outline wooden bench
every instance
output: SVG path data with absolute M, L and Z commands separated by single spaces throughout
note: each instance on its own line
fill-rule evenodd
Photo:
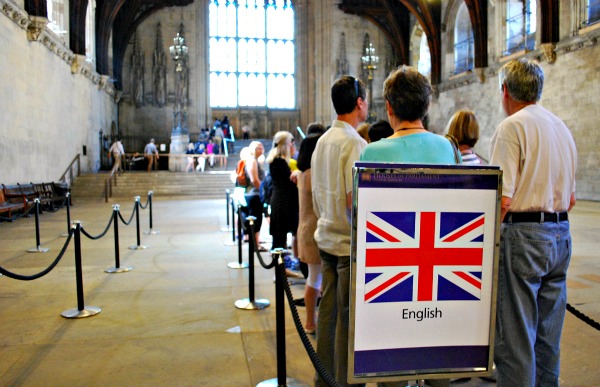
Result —
M 42 183 L 45 187 L 45 191 L 50 193 L 50 196 L 52 200 L 51 205 L 51 210 L 56 210 L 60 208 L 66 204 L 67 194 L 71 190 L 65 185 L 56 183 L 55 181 L 50 183 Z
M 25 196 L 19 193 L 6 192 L 5 187 L 3 183 L 3 188 L 0 192 L 0 213 L 7 213 L 9 219 L 12 221 L 14 211 L 18 211 L 23 212 L 27 210 L 28 206 L 27 200 Z
M 23 184 L 17 183 L 21 193 L 26 196 L 28 201 L 33 203 L 35 199 L 39 199 L 40 203 L 40 210 L 42 211 L 50 208 L 50 204 L 52 201 L 51 194 L 46 193 L 43 189 L 32 183 L 27 184 Z

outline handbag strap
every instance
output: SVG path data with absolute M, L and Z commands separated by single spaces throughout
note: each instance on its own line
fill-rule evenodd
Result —
M 448 139 L 452 146 L 454 152 L 454 156 L 456 164 L 461 164 L 461 158 L 460 156 L 458 140 L 454 136 L 450 134 L 446 134 L 445 137 Z

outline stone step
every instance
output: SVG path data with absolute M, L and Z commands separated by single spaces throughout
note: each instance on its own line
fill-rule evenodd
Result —
M 198 173 L 190 173 L 158 171 L 152 173 L 142 172 L 126 172 L 117 176 L 117 184 L 112 186 L 112 197 L 124 197 L 145 196 L 150 190 L 156 195 L 167 196 L 184 196 L 191 195 L 206 198 L 218 198 L 224 196 L 226 189 L 233 189 L 233 184 L 230 179 L 230 171 L 225 171 Z M 76 179 L 72 188 L 72 195 L 74 199 L 78 197 L 104 197 L 106 174 L 84 174 Z

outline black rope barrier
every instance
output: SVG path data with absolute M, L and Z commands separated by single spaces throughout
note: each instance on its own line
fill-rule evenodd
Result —
M 118 213 L 121 220 L 126 226 L 130 225 L 130 224 L 132 221 L 135 214 L 136 214 L 137 206 L 138 201 L 136 201 L 134 205 L 132 213 L 128 221 L 125 221 L 123 217 L 122 216 L 121 212 Z
M 99 234 L 95 236 L 89 234 L 83 227 L 82 225 L 81 229 L 81 233 L 83 234 L 90 239 L 95 240 L 99 239 L 106 235 L 106 234 L 109 230 L 112 222 L 113 222 L 113 218 L 116 214 L 112 213 L 107 225 L 102 233 Z
M 61 236 L 65 236 L 66 238 L 70 232 L 71 225 L 70 208 L 70 192 L 67 192 L 65 196 L 65 201 L 63 205 L 66 205 L 66 209 L 67 227 L 67 233 L 65 234 L 61 234 Z
M 285 292 L 296 329 L 311 361 L 319 374 L 330 387 L 342 387 L 322 364 L 304 329 L 302 322 L 297 311 L 293 296 L 287 277 L 283 256 L 282 254 L 280 259 L 277 263 L 276 271 L 278 270 L 280 277 L 284 279 L 282 282 L 283 284 L 283 288 Z
M 600 324 L 572 306 L 571 304 L 567 303 L 566 308 L 566 309 L 578 318 L 584 322 L 597 330 L 600 330 Z
M 235 232 L 236 234 L 235 219 L 234 220 L 235 214 L 233 210 L 234 205 L 232 197 L 231 201 L 232 213 L 232 236 L 233 240 L 230 242 L 225 242 L 225 245 L 234 246 L 237 242 L 238 250 L 238 261 L 228 263 L 228 267 L 232 269 L 244 269 L 249 267 L 249 263 L 244 263 L 242 259 L 242 247 L 241 220 L 240 207 L 238 204 L 238 220 L 237 224 L 238 228 L 238 238 L 236 243 Z
M 118 213 L 121 206 L 117 204 L 113 206 L 113 216 L 114 226 L 113 230 L 114 234 L 115 261 L 115 267 L 105 269 L 105 272 L 112 274 L 117 273 L 121 273 L 131 271 L 133 267 L 121 267 L 120 264 L 119 240 L 118 225 Z
M 252 233 L 249 238 L 248 258 L 249 276 L 249 298 L 237 300 L 234 305 L 239 309 L 254 310 L 263 309 L 269 306 L 270 302 L 265 299 L 255 299 L 254 282 L 254 249 L 255 251 L 254 242 L 254 237 Z M 249 230 L 253 231 L 253 223 L 256 218 L 252 216 L 248 216 L 247 219 L 250 225 Z M 241 228 L 241 222 L 238 216 L 238 224 Z M 239 234 L 241 238 L 241 233 L 239 233 Z
M 36 253 L 44 253 L 49 251 L 49 249 L 47 248 L 43 248 L 41 247 L 40 236 L 39 217 L 40 211 L 40 201 L 37 197 L 35 200 L 34 198 L 35 210 L 35 225 L 36 243 L 36 247 L 27 250 L 27 252 Z
M 148 191 L 147 204 L 148 207 L 149 205 L 149 230 L 144 234 L 157 234 L 161 232 L 157 230 L 153 230 L 153 211 L 152 207 L 153 197 L 153 191 Z
M 25 211 L 19 214 L 15 214 L 10 217 L 6 217 L 0 216 L 0 220 L 10 222 L 12 222 L 18 219 L 26 217 L 31 217 L 30 212 L 34 210 L 36 206 L 33 206 L 29 205 Z
M 305 331 L 301 320 L 298 314 L 288 279 L 284 261 L 284 253 L 287 251 L 281 248 L 277 248 L 271 251 L 272 255 L 272 262 L 269 264 L 265 264 L 261 256 L 259 250 L 255 252 L 264 268 L 270 268 L 275 267 L 276 297 L 277 361 L 277 370 L 278 368 L 277 383 L 280 386 L 286 386 L 286 375 L 285 332 L 285 318 L 283 313 L 284 307 L 283 296 L 284 298 L 284 292 L 287 297 L 294 323 L 301 340 L 313 365 L 319 374 L 328 385 L 332 387 L 342 387 L 322 364 Z M 248 217 L 250 225 L 249 230 L 250 236 L 249 241 L 254 241 L 254 217 Z
M 76 274 L 77 302 L 77 309 L 70 309 L 62 312 L 61 315 L 66 318 L 78 318 L 89 317 L 97 314 L 101 311 L 99 307 L 90 306 L 86 307 L 84 304 L 83 281 L 81 250 L 81 221 L 73 221 L 74 235 L 75 264 Z
M 149 246 L 141 245 L 140 232 L 139 210 L 140 202 L 140 197 L 136 195 L 135 199 L 134 212 L 136 220 L 136 238 L 137 244 L 135 245 L 130 246 L 129 249 L 133 250 L 144 249 L 145 249 Z
M 147 200 L 145 205 L 139 204 L 140 208 L 144 210 L 148 207 L 151 201 L 151 195 L 152 191 L 149 191 L 147 196 Z
M 233 198 L 230 199 L 231 215 L 231 224 L 232 238 L 232 242 L 235 242 L 236 239 L 235 234 L 235 212 L 234 207 L 235 207 Z
M 73 230 L 70 230 L 67 239 L 58 255 L 48 268 L 36 274 L 27 276 L 14 273 L 0 267 L 0 273 L 10 278 L 18 280 L 28 281 L 37 279 L 49 273 L 59 262 L 62 258 L 70 242 L 73 235 Z

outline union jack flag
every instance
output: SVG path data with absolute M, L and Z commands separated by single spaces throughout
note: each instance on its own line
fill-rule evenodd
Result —
M 365 303 L 413 301 L 480 300 L 483 256 L 483 241 L 485 218 L 483 212 L 368 212 L 366 219 Z

